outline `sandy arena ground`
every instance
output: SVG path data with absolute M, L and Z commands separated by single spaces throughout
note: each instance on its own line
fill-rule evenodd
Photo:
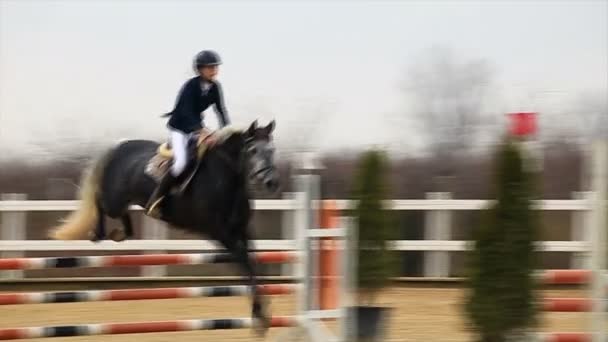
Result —
M 0 318 L 0 328 L 90 323 L 117 322 L 127 322 L 182 319 L 247 317 L 249 312 L 248 299 L 243 297 L 225 297 L 223 298 L 208 298 L 105 302 L 46 304 L 36 304 L 12 306 L 3 306 Z M 460 311 L 464 293 L 462 289 L 446 288 L 418 288 L 393 288 L 383 293 L 379 300 L 381 304 L 392 306 L 395 310 L 391 318 L 391 325 L 387 341 L 473 341 L 472 337 L 466 332 L 466 323 Z M 228 342 L 245 341 L 271 341 L 283 328 L 277 328 L 270 331 L 265 340 L 256 338 L 249 329 L 221 331 L 205 331 L 104 336 L 91 336 L 45 339 L 32 339 L 27 341 L 80 342 L 84 341 L 99 342 L 163 342 L 167 341 L 178 342 L 224 341 Z M 540 330 L 544 332 L 558 331 L 585 331 L 587 313 L 543 313 L 541 317 L 542 325 Z M 293 298 L 282 296 L 272 297 L 272 310 L 274 315 L 291 315 L 294 303 Z M 547 290 L 542 293 L 547 296 L 575 297 L 584 295 L 580 290 Z

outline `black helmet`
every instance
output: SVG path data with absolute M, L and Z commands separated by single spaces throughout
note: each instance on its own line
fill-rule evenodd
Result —
M 218 53 L 212 50 L 203 50 L 196 55 L 194 59 L 193 67 L 197 70 L 201 67 L 205 66 L 209 66 L 218 65 L 222 64 L 222 61 Z

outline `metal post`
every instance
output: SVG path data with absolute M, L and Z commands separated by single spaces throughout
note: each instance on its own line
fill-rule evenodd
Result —
M 446 210 L 431 210 L 426 212 L 425 229 L 425 240 L 451 240 L 451 212 Z M 449 252 L 445 251 L 427 251 L 424 256 L 424 277 L 448 277 L 450 264 L 449 259 Z M 440 199 L 450 199 L 452 194 L 445 192 L 433 192 L 426 195 L 427 199 L 435 200 Z
M 588 244 L 592 241 L 591 231 L 589 228 L 589 210 L 572 211 L 571 220 L 571 241 L 580 241 Z M 577 253 L 572 253 L 571 260 L 571 269 L 589 269 L 593 266 L 590 263 L 590 252 Z M 590 197 L 590 192 L 575 192 L 572 194 L 574 200 L 584 200 L 589 201 Z
M 592 342 L 606 342 L 606 321 L 607 317 L 604 303 L 606 298 L 604 275 L 606 272 L 606 250 L 607 236 L 606 232 L 608 220 L 607 217 L 607 203 L 606 205 L 608 182 L 608 150 L 606 141 L 594 143 L 594 153 L 592 175 L 593 202 L 593 209 L 590 220 L 590 228 L 594 234 L 591 243 L 592 252 L 591 256 L 592 270 L 591 295 L 593 306 L 591 321 L 591 330 L 593 334 Z
M 353 217 L 341 217 L 340 227 L 347 229 L 346 234 L 343 238 L 341 251 L 339 256 L 342 276 L 340 290 L 340 297 L 339 304 L 342 315 L 340 321 L 339 340 L 344 342 L 354 340 L 354 333 L 356 330 L 356 312 L 354 309 L 356 292 L 357 288 L 356 284 L 357 280 L 357 247 L 358 233 L 356 221 Z
M 315 152 L 310 151 L 301 153 L 296 157 L 294 168 L 301 174 L 297 178 L 296 191 L 305 191 L 308 195 L 308 218 L 307 225 L 308 229 L 318 227 L 318 221 L 320 206 L 321 191 L 320 186 L 320 177 L 317 173 L 324 168 L 319 154 Z M 319 309 L 318 292 L 318 276 L 319 260 L 317 252 L 319 248 L 319 241 L 308 239 L 308 251 L 312 251 L 308 257 L 308 274 L 311 279 L 309 281 L 309 309 Z
M 306 175 L 302 175 L 295 177 L 297 191 L 295 197 L 297 205 L 297 209 L 294 214 L 295 222 L 295 231 L 296 249 L 301 256 L 294 268 L 295 274 L 297 281 L 301 282 L 303 288 L 299 291 L 297 309 L 299 315 L 306 313 L 311 309 L 309 299 L 312 297 L 310 292 L 312 284 L 310 274 L 310 242 L 307 236 L 307 231 L 310 226 L 310 193 L 306 191 L 308 179 Z
M 311 288 L 309 301 L 312 309 L 316 310 L 320 309 L 320 296 L 319 292 L 321 287 L 320 280 L 320 259 L 321 243 L 320 239 L 309 239 L 308 241 L 310 250 L 309 266 L 311 282 Z M 307 232 L 311 229 L 315 229 L 319 228 L 319 219 L 321 206 L 320 191 L 320 177 L 317 175 L 310 175 L 309 178 L 310 204 L 309 217 L 309 224 Z
M 281 238 L 285 240 L 295 240 L 295 236 L 294 229 L 298 227 L 295 223 L 295 210 L 286 210 L 281 212 Z M 289 263 L 281 264 L 281 276 L 285 276 L 293 274 L 294 270 L 293 265 Z M 295 193 L 291 192 L 287 192 L 283 193 L 283 200 L 289 200 L 296 203 Z
M 142 231 L 142 235 L 144 240 L 165 240 L 169 238 L 168 230 L 165 223 L 147 216 L 143 215 L 142 225 L 143 223 Z M 167 275 L 167 265 L 160 265 L 158 266 L 148 266 L 142 267 L 141 272 L 142 276 L 147 277 L 163 277 Z M 164 251 L 150 251 L 151 254 L 156 253 L 164 253 Z
M 307 230 L 309 227 L 309 209 L 310 201 L 308 192 L 304 191 L 305 180 L 301 179 L 302 176 L 294 176 L 293 180 L 296 191 L 289 196 L 294 200 L 295 207 L 291 215 L 292 221 L 288 223 L 288 227 L 292 230 L 286 234 L 293 236 L 295 249 L 300 257 L 290 269 L 295 280 L 293 280 L 301 285 L 296 292 L 296 315 L 299 326 L 291 329 L 285 329 L 272 340 L 277 342 L 290 340 L 296 337 L 310 336 L 309 322 L 308 318 L 309 304 L 308 300 L 310 284 L 308 280 L 309 268 L 308 256 L 310 253 Z M 283 229 L 284 234 L 287 229 Z
M 26 240 L 26 211 L 16 211 L 14 212 L 3 212 L 1 216 L 0 235 L 0 240 Z M 5 201 L 23 201 L 27 199 L 27 195 L 18 193 L 0 194 L 0 200 Z M 0 272 L 0 278 L 17 279 L 22 279 L 24 276 L 24 270 L 12 270 L 10 271 L 6 271 Z M 23 257 L 25 253 L 21 252 L 2 252 L 2 257 Z

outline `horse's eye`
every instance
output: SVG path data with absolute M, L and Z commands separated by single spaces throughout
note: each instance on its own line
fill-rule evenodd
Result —
M 252 154 L 252 155 L 257 153 L 257 148 L 255 147 L 253 147 L 249 149 L 249 153 Z

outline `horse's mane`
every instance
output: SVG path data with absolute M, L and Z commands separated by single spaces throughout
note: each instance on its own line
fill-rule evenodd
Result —
M 232 125 L 227 125 L 217 130 L 213 133 L 216 137 L 217 144 L 222 144 L 232 136 L 235 134 L 241 134 L 243 131 L 243 129 L 239 127 Z

